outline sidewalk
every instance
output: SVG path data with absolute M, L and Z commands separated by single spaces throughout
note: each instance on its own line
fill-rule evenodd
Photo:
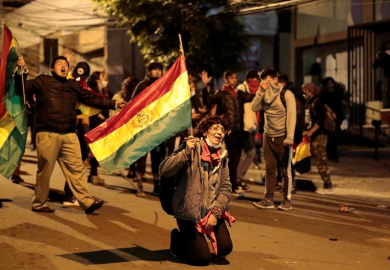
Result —
M 386 200 L 390 198 L 390 148 L 380 148 L 379 153 L 379 160 L 373 160 L 374 151 L 372 148 L 349 146 L 339 147 L 340 159 L 340 163 L 335 163 L 329 160 L 328 163 L 335 192 L 338 195 L 343 195 L 355 197 L 361 196 L 370 199 L 382 199 Z M 310 187 L 310 183 L 304 183 L 299 180 L 310 181 L 317 187 L 322 187 L 323 183 L 312 159 L 312 168 L 310 172 L 303 175 L 295 175 L 298 182 L 298 191 L 299 189 L 299 184 Z M 262 162 L 260 170 L 250 169 L 245 178 L 253 181 L 259 183 L 265 173 L 265 166 Z

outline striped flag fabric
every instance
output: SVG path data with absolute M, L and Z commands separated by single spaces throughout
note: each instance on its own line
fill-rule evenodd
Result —
M 293 166 L 294 164 L 294 169 L 297 174 L 303 174 L 309 172 L 311 169 L 311 160 L 310 143 L 310 139 L 303 137 L 302 142 L 296 147 L 295 154 L 292 160 Z
M 4 34 L 2 52 L 0 63 L 0 174 L 7 178 L 10 178 L 19 165 L 24 154 L 27 135 L 27 109 L 24 103 L 23 96 L 20 96 L 15 93 L 14 84 L 14 73 L 16 69 L 16 63 L 18 58 L 15 41 L 9 29 L 4 24 Z
M 186 67 L 184 57 L 181 55 L 164 75 L 134 98 L 122 111 L 85 135 L 85 138 L 91 150 L 102 168 L 108 173 L 112 173 L 129 166 L 143 156 L 160 144 L 181 131 L 186 129 L 191 126 L 191 98 Z

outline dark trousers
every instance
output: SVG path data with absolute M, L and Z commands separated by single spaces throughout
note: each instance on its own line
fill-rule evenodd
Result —
M 274 193 L 277 182 L 277 174 L 279 169 L 281 174 L 282 180 L 282 188 L 284 199 L 291 200 L 292 182 L 292 170 L 291 166 L 292 152 L 292 147 L 288 147 L 284 146 L 283 142 L 285 138 L 284 136 L 280 137 L 271 137 L 265 134 L 263 143 L 264 145 L 264 155 L 266 174 L 266 182 L 265 180 L 266 187 L 265 198 L 271 200 L 274 198 Z
M 238 188 L 237 175 L 237 170 L 239 163 L 242 151 L 244 147 L 244 143 L 246 139 L 245 136 L 245 131 L 233 131 L 226 137 L 225 142 L 228 153 L 229 159 L 228 167 L 229 167 L 230 180 L 232 184 L 232 189 L 233 191 L 237 189 Z
M 205 238 L 204 234 L 197 232 L 194 222 L 185 220 L 177 219 L 177 223 L 180 231 L 180 237 L 178 237 L 172 245 L 177 245 L 178 249 L 182 251 L 181 256 L 191 262 L 191 264 L 198 265 L 209 265 L 211 260 L 211 255 L 210 250 Z M 213 228 L 216 238 L 217 242 L 218 256 L 225 256 L 231 253 L 233 246 L 230 236 L 229 232 L 226 225 L 225 220 L 219 219 L 216 226 Z
M 97 176 L 98 174 L 98 168 L 99 164 L 96 158 L 94 157 L 90 159 L 90 165 L 91 167 L 90 172 L 90 176 Z

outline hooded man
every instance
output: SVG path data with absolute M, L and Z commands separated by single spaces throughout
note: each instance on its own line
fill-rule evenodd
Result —
M 286 107 L 284 105 L 280 96 L 283 86 L 278 81 L 277 72 L 271 68 L 266 68 L 261 75 L 261 79 L 260 88 L 252 102 L 252 108 L 255 112 L 263 110 L 265 120 L 264 127 L 264 137 L 263 141 L 264 149 L 264 156 L 266 171 L 266 192 L 263 200 L 252 203 L 259 208 L 275 208 L 273 200 L 275 188 L 277 183 L 276 177 L 278 168 L 281 170 L 283 184 L 282 189 L 284 198 L 282 204 L 277 208 L 283 210 L 289 210 L 292 208 L 291 203 L 292 179 L 291 163 L 292 155 L 292 147 L 294 139 L 294 134 L 296 123 L 296 103 L 294 95 L 290 90 L 286 91 L 284 96 Z

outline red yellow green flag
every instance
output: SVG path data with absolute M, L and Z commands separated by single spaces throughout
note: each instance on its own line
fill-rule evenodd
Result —
M 107 121 L 85 135 L 85 139 L 100 165 L 106 172 L 111 173 L 127 167 L 160 144 L 181 131 L 191 126 L 191 105 L 187 71 L 185 63 L 184 56 L 180 56 L 166 73 L 155 82 L 143 91 L 134 99 L 119 113 Z
M 14 88 L 14 74 L 18 57 L 15 44 L 15 40 L 8 28 L 4 25 L 4 35 L 2 52 L 0 66 L 0 174 L 7 178 L 11 177 L 13 173 L 19 165 L 24 153 L 27 135 L 27 120 L 26 107 L 24 103 L 23 97 L 16 94 Z

